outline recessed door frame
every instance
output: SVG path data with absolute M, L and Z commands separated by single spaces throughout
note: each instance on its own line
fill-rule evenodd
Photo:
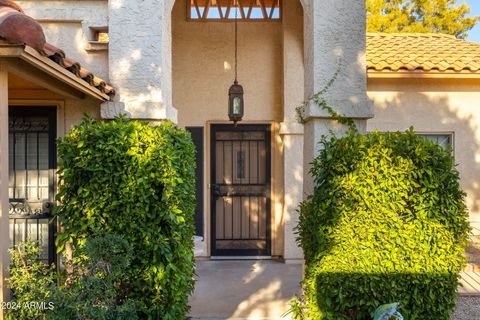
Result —
M 49 200 L 53 205 L 55 202 L 55 195 L 57 191 L 57 178 L 56 174 L 57 166 L 57 151 L 56 140 L 58 137 L 58 119 L 59 107 L 53 104 L 49 105 L 39 104 L 39 106 L 9 103 L 9 122 L 11 117 L 31 117 L 40 116 L 49 118 L 48 137 L 48 144 L 49 148 L 48 157 L 48 176 L 49 184 L 48 188 Z M 14 215 L 9 214 L 10 221 L 14 221 L 14 226 L 16 220 L 24 220 L 25 227 L 28 221 L 34 221 L 38 219 L 49 219 L 48 226 L 48 263 L 58 263 L 57 259 L 56 248 L 54 241 L 57 228 L 57 220 L 52 217 L 50 209 L 45 212 L 32 214 Z M 37 220 L 37 231 L 38 233 L 39 223 Z M 10 201 L 17 199 L 8 199 Z
M 272 129 L 271 124 L 260 123 L 242 124 L 235 126 L 231 124 L 220 124 L 212 123 L 210 126 L 210 141 L 209 146 L 210 152 L 210 185 L 213 186 L 216 181 L 216 133 L 219 131 L 238 132 L 245 131 L 258 131 L 265 132 L 265 148 L 266 152 L 265 163 L 266 168 L 265 173 L 265 184 L 266 190 L 265 194 L 266 200 L 266 249 L 217 249 L 215 245 L 216 239 L 216 198 L 214 195 L 213 187 L 209 188 L 210 206 L 210 221 L 209 225 L 210 231 L 210 253 L 212 257 L 221 256 L 229 257 L 256 256 L 271 256 L 272 250 L 272 172 L 272 139 L 271 135 Z

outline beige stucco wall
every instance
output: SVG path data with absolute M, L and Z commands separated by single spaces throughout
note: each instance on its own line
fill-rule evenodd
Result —
M 187 22 L 186 17 L 186 0 L 177 0 L 172 11 L 173 56 L 173 105 L 178 111 L 178 121 L 180 126 L 203 125 L 210 120 L 223 120 L 227 119 L 228 90 L 234 79 L 234 23 L 205 22 Z M 238 40 L 239 50 L 238 81 L 243 85 L 245 92 L 245 121 L 258 120 L 271 120 L 279 122 L 283 120 L 282 95 L 283 80 L 282 75 L 282 22 L 253 23 L 238 23 Z
M 106 47 L 102 51 L 94 50 L 89 41 L 95 40 L 95 34 L 92 28 L 100 27 L 104 27 L 108 25 L 108 1 L 104 0 L 74 1 L 51 1 L 26 0 L 22 1 L 16 1 L 23 9 L 27 15 L 31 16 L 39 22 L 44 30 L 47 41 L 51 44 L 60 48 L 70 57 L 81 63 L 81 65 L 90 70 L 97 76 L 104 79 L 108 79 L 108 52 Z
M 108 79 L 108 51 L 93 51 L 87 50 L 89 47 L 89 43 L 87 37 L 84 32 L 81 22 L 40 22 L 48 40 L 51 44 L 65 51 L 66 55 L 76 60 L 84 67 L 91 71 L 98 77 L 104 79 Z
M 480 101 L 480 80 L 442 79 L 369 79 L 368 88 L 369 97 L 374 101 L 375 117 L 368 121 L 368 130 L 392 131 L 405 130 L 412 126 L 416 131 L 424 133 L 454 133 L 454 152 L 461 178 L 461 184 L 468 196 L 467 201 L 470 211 L 471 221 L 474 227 L 480 228 L 480 115 L 478 101 Z M 480 233 L 477 228 L 476 232 Z
M 304 28 L 303 9 L 300 1 L 283 1 L 283 8 L 283 76 L 284 118 L 280 131 L 284 148 L 284 189 L 283 210 L 284 232 L 284 259 L 289 263 L 302 262 L 303 254 L 296 241 L 297 236 L 295 229 L 298 223 L 298 204 L 303 200 L 303 126 L 297 122 L 295 109 L 304 101 L 304 45 L 303 32 Z

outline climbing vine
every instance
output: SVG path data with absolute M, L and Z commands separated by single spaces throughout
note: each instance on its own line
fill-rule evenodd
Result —
M 299 106 L 295 109 L 297 121 L 301 124 L 305 124 L 305 113 L 308 106 L 314 104 L 329 114 L 333 120 L 345 125 L 353 132 L 358 132 L 357 127 L 353 119 L 345 116 L 335 111 L 334 109 L 325 98 L 325 94 L 329 91 L 337 79 L 341 69 L 340 63 L 336 71 L 332 77 L 321 90 L 309 98 L 305 101 Z

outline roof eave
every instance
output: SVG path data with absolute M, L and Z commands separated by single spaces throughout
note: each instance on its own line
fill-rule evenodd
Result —
M 79 92 L 102 102 L 110 100 L 110 97 L 96 88 L 90 85 L 85 81 L 59 65 L 45 56 L 43 56 L 34 49 L 24 45 L 8 45 L 2 44 L 0 47 L 0 58 L 17 58 L 25 62 L 39 70 L 58 80 Z
M 368 70 L 367 72 L 368 78 L 375 79 L 389 79 L 393 78 L 410 79 L 480 79 L 480 71 L 473 72 L 468 70 L 460 71 L 455 71 L 451 70 L 441 71 L 432 70 L 428 71 L 420 70 L 413 71 L 405 70 L 399 70 L 395 71 L 389 70 L 380 71 L 376 70 Z

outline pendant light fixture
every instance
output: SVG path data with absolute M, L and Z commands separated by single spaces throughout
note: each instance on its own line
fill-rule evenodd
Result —
M 244 93 L 243 88 L 238 82 L 237 78 L 238 72 L 237 73 L 238 67 L 238 12 L 239 8 L 238 4 L 238 0 L 235 0 L 235 72 L 235 77 L 233 85 L 229 88 L 229 109 L 228 111 L 229 119 L 234 122 L 236 127 L 237 122 L 242 120 L 244 113 Z

